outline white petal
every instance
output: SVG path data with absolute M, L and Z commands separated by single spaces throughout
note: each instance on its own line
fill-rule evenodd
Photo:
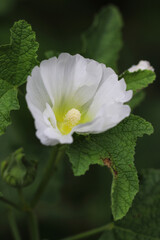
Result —
M 40 132 L 39 129 L 36 133 L 37 136 L 40 140 L 42 144 L 46 145 L 50 145 L 52 146 L 58 144 L 58 143 L 63 144 L 69 144 L 73 142 L 73 138 L 72 138 L 71 134 L 65 135 L 63 135 L 55 129 L 53 128 L 48 128 L 50 127 L 46 128 L 43 132 Z
M 103 83 L 100 86 L 96 93 L 88 112 L 89 115 L 95 115 L 97 111 L 98 112 L 101 107 L 101 106 L 105 105 L 109 107 L 115 103 L 122 103 L 126 102 L 130 100 L 132 96 L 132 90 L 126 91 L 126 84 L 123 78 L 122 80 L 118 81 L 118 77 L 112 70 L 112 74 L 110 75 L 108 75 L 108 70 L 110 73 L 110 68 L 103 68 L 104 72 L 102 80 Z
M 45 88 L 40 74 L 40 70 L 39 67 L 36 66 L 33 70 L 31 74 L 32 75 L 28 77 L 27 82 L 27 91 L 26 98 L 28 105 L 29 108 L 32 113 L 32 114 L 35 118 L 35 111 L 38 112 L 43 112 L 46 106 L 47 101 L 49 104 L 51 101 L 47 92 Z
M 44 112 L 43 111 L 43 116 L 44 122 L 45 122 L 47 126 L 51 127 L 52 126 L 53 128 L 57 128 L 56 118 L 54 113 L 53 110 L 47 102 L 46 104 L 46 108 Z
M 64 102 L 69 99 L 76 104 L 81 105 L 88 101 L 94 94 L 99 83 L 101 79 L 102 71 L 100 64 L 93 60 L 86 59 L 79 55 L 72 56 L 66 53 L 62 53 L 58 58 L 52 58 L 48 60 L 42 61 L 40 67 L 41 75 L 45 86 L 49 94 L 50 98 L 54 98 L 54 103 L 60 102 Z M 85 90 L 88 94 L 84 94 Z
M 38 126 L 36 125 L 38 130 L 37 130 L 36 134 L 39 139 L 40 139 L 43 144 L 48 145 L 55 145 L 59 143 L 63 144 L 64 143 L 72 143 L 73 139 L 71 135 L 71 134 L 66 135 L 62 135 L 62 134 L 57 127 L 56 119 L 53 111 L 50 105 L 48 104 L 46 104 L 46 108 L 43 113 L 43 119 L 41 123 L 41 127 L 40 125 Z
M 100 133 L 105 131 L 115 126 L 122 121 L 122 120 L 130 115 L 130 111 L 131 111 L 130 107 L 128 105 L 124 105 L 120 103 L 116 103 L 118 104 L 114 104 L 109 107 L 105 105 L 103 106 L 102 106 L 97 115 L 93 121 L 85 124 L 80 125 L 76 127 L 75 127 L 74 131 L 81 133 Z

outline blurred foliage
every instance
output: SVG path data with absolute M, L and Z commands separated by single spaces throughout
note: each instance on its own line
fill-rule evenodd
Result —
M 85 176 L 77 177 L 73 176 L 69 162 L 67 160 L 60 164 L 56 175 L 50 183 L 36 210 L 39 218 L 40 229 L 42 237 L 54 240 L 102 225 L 111 220 L 110 200 L 111 174 L 107 169 L 97 166 L 92 166 Z M 145 136 L 142 141 L 140 138 L 136 151 L 135 161 L 139 170 L 143 168 L 160 168 L 159 153 L 160 131 L 160 106 L 159 73 L 158 71 L 160 59 L 159 51 L 160 33 L 158 26 L 160 19 L 159 8 L 160 10 L 160 1 L 143 1 L 112 1 L 112 3 L 118 6 L 122 14 L 124 23 L 123 34 L 124 45 L 120 56 L 119 67 L 120 73 L 142 59 L 149 60 L 154 67 L 158 77 L 154 84 L 146 91 L 146 98 L 139 107 L 135 109 L 135 113 L 145 118 L 153 124 L 155 131 L 153 135 L 149 137 Z M 15 20 L 26 19 L 32 26 L 37 35 L 37 39 L 40 44 L 39 53 L 39 60 L 46 58 L 45 52 L 50 50 L 50 54 L 54 51 L 59 52 L 66 51 L 72 53 L 78 52 L 82 47 L 82 42 L 80 36 L 91 24 L 96 13 L 105 5 L 110 3 L 111 1 L 99 0 L 95 1 L 87 0 L 46 0 L 45 2 L 41 0 L 0 0 L 0 44 L 6 44 L 9 40 L 10 35 L 9 30 Z M 27 156 L 32 159 L 38 160 L 39 163 L 37 176 L 34 185 L 26 187 L 25 191 L 26 197 L 31 198 L 39 182 L 43 167 L 50 153 L 50 147 L 45 147 L 41 145 L 35 136 L 34 122 L 27 108 L 24 97 L 20 95 L 19 99 L 21 107 L 20 112 L 12 112 L 12 125 L 8 127 L 6 134 L 0 137 L 0 161 L 4 160 L 7 156 L 18 148 L 22 146 Z M 7 221 L 7 211 L 4 205 L 0 202 L 0 213 L 3 218 L 0 218 L 0 239 L 10 240 L 12 239 Z M 9 198 L 16 200 L 18 195 L 9 187 L 4 182 L 0 181 L 0 191 Z M 19 224 L 24 240 L 28 240 L 27 229 L 26 223 L 22 216 L 18 213 Z M 21 86 L 21 91 L 25 94 L 25 86 Z M 97 239 L 96 236 L 87 239 Z
M 99 62 L 101 62 L 114 69 L 117 69 L 117 62 L 119 54 L 119 52 L 122 46 L 122 39 L 121 35 L 122 35 L 121 31 L 122 25 L 122 19 L 121 15 L 119 11 L 115 6 L 109 5 L 109 6 L 105 8 L 105 7 L 96 15 L 91 26 L 83 35 L 83 51 L 86 57 L 93 59 L 94 59 Z

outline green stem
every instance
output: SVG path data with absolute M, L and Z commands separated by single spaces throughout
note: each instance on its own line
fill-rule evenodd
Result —
M 23 192 L 23 189 L 19 187 L 18 189 L 17 187 L 17 190 L 20 202 L 21 210 L 25 212 L 27 212 L 31 210 L 31 208 L 29 204 L 29 203 L 26 202 Z
M 11 201 L 3 197 L 0 197 L 0 201 L 1 201 L 6 204 L 16 209 L 17 210 L 21 211 L 21 209 L 18 205 Z
M 18 188 L 18 193 L 21 205 L 23 210 L 27 212 L 28 218 L 28 223 L 30 234 L 31 240 L 40 240 L 40 238 L 38 224 L 37 218 L 34 212 L 30 207 L 26 201 L 24 197 L 22 188 Z
M 51 157 L 48 162 L 47 167 L 46 166 L 45 172 L 39 185 L 36 192 L 34 197 L 31 203 L 31 207 L 34 208 L 37 204 L 47 185 L 54 172 L 59 161 L 63 158 L 65 153 L 66 145 L 62 145 L 62 146 L 53 148 L 53 152 Z
M 14 239 L 15 240 L 21 240 L 21 239 L 17 225 L 12 211 L 11 208 L 8 213 L 9 224 L 10 224 L 11 229 Z
M 25 200 L 23 194 L 22 188 L 17 188 L 18 193 L 21 204 L 23 207 L 25 204 Z
M 40 240 L 39 231 L 38 225 L 37 218 L 34 212 L 31 210 L 32 211 L 28 211 L 28 218 L 29 228 L 30 232 L 31 240 Z
M 114 226 L 114 223 L 110 223 L 108 224 L 97 228 L 91 229 L 93 230 L 88 231 L 72 236 L 62 239 L 63 240 L 76 240 L 84 238 L 97 234 L 106 230 L 112 230 Z

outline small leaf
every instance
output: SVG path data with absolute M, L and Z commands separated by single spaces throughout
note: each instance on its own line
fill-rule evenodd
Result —
M 139 70 L 135 72 L 131 72 L 127 71 L 123 73 L 120 77 L 121 79 L 122 77 L 124 78 L 127 85 L 127 90 L 133 90 L 134 94 L 137 90 L 140 90 L 146 87 L 150 84 L 155 80 L 156 76 L 154 72 L 149 70 Z
M 135 149 L 137 137 L 141 137 L 145 134 L 151 134 L 153 131 L 152 125 L 140 117 L 133 115 L 129 115 L 131 116 L 124 120 L 118 125 L 110 130 L 98 135 L 91 135 L 85 138 L 81 136 L 75 140 L 73 144 L 68 147 L 67 153 L 72 164 L 74 175 L 78 176 L 84 174 L 89 168 L 90 164 L 98 164 L 102 166 L 107 165 L 112 172 L 113 176 L 112 191 L 111 190 L 112 206 L 112 212 L 115 220 L 121 219 L 124 215 L 125 216 L 133 201 L 134 197 L 138 191 L 138 181 L 137 172 L 133 162 L 134 160 Z
M 4 132 L 7 126 L 11 123 L 10 116 L 10 111 L 13 110 L 17 110 L 19 109 L 19 105 L 17 97 L 17 89 L 15 89 L 12 85 L 5 81 L 0 79 L 0 134 L 1 136 Z
M 30 25 L 25 21 L 23 20 L 19 20 L 21 21 L 16 22 L 12 28 L 11 29 L 11 37 L 10 44 L 6 45 L 0 47 L 0 78 L 5 80 L 15 86 L 19 86 L 25 83 L 27 77 L 30 73 L 32 69 L 37 63 L 37 55 L 36 53 L 38 49 L 38 44 L 35 40 L 35 34 L 32 30 Z
M 118 59 L 119 52 L 122 46 L 121 30 L 122 26 L 122 19 L 119 11 L 115 6 L 111 5 L 110 6 L 103 8 L 98 14 L 95 18 L 91 27 L 86 31 L 82 37 L 84 46 L 83 47 L 85 56 L 91 58 L 95 59 L 97 61 L 104 63 L 108 67 L 116 68 L 116 64 Z
M 160 227 L 159 229 L 160 223 L 160 170 L 149 169 L 143 171 L 140 180 L 140 190 L 135 199 L 132 207 L 124 219 L 116 222 L 114 226 L 113 231 L 109 233 L 107 231 L 103 234 L 99 240 L 107 239 L 116 240 L 160 240 Z

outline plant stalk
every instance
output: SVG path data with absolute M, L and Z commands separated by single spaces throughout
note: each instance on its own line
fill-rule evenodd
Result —
M 62 239 L 63 240 L 76 240 L 81 239 L 97 234 L 106 230 L 112 230 L 114 227 L 114 223 L 109 223 L 109 224 L 96 228 L 93 229 L 79 234 L 72 236 Z
M 8 216 L 9 222 L 11 229 L 14 240 L 21 240 L 21 239 L 17 225 L 15 219 L 14 215 L 11 209 L 9 209 Z
M 38 225 L 37 218 L 34 212 L 35 211 L 30 210 L 29 212 L 28 210 L 28 221 L 30 233 L 31 240 L 40 240 L 39 231 Z
M 21 209 L 18 205 L 11 201 L 1 196 L 0 198 L 0 202 L 1 201 L 6 204 L 10 206 L 11 207 L 12 207 L 17 210 L 21 211 Z
M 49 160 L 43 176 L 41 181 L 38 187 L 34 197 L 32 201 L 31 202 L 31 207 L 34 208 L 37 204 L 46 187 L 46 186 L 48 183 L 53 174 L 53 173 L 56 169 L 56 167 L 59 161 L 63 158 L 65 153 L 66 145 L 62 145 L 62 146 L 53 148 L 53 152 L 51 158 Z

